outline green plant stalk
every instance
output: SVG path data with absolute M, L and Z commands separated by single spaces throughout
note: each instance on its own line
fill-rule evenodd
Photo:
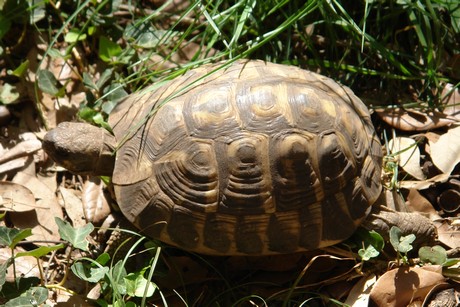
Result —
M 158 263 L 159 257 L 161 253 L 161 247 L 157 247 L 156 250 L 155 255 L 151 261 L 152 261 L 150 271 L 149 269 L 149 274 L 146 280 L 150 282 L 153 278 L 153 275 L 156 267 Z M 141 305 L 142 307 L 146 306 L 146 296 L 148 289 L 149 285 L 147 282 L 146 287 L 144 290 L 144 293 L 141 301 Z M 157 288 L 156 285 L 155 288 Z

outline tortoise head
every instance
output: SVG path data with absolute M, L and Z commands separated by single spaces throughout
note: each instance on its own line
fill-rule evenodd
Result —
M 53 160 L 70 171 L 78 174 L 87 175 L 112 175 L 115 159 L 114 151 L 116 144 L 115 138 L 107 130 L 84 123 L 77 123 L 65 122 L 60 124 L 54 129 L 48 132 L 45 136 L 43 142 L 43 148 Z

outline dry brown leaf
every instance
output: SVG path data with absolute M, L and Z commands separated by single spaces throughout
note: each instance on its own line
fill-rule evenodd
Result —
M 24 141 L 21 142 L 11 149 L 3 153 L 1 157 L 0 158 L 0 164 L 7 162 L 16 158 L 18 158 L 24 156 L 29 155 L 41 149 L 42 145 L 41 146 L 41 141 L 40 141 L 36 139 L 32 140 L 28 140 Z
M 417 142 L 411 138 L 403 137 L 397 137 L 390 140 L 389 143 L 390 152 L 398 157 L 399 157 L 399 164 L 402 168 L 405 171 L 413 177 L 417 179 L 422 180 L 426 178 L 420 166 L 420 151 L 417 145 Z
M 21 168 L 23 168 L 26 164 L 28 157 L 23 156 L 25 157 L 20 157 L 13 160 L 9 161 L 5 163 L 0 164 L 0 174 L 2 174 Z
M 54 191 L 52 191 L 45 185 L 41 179 L 23 172 L 19 172 L 13 179 L 13 182 L 21 184 L 25 186 L 32 191 L 36 199 L 36 206 L 35 210 L 21 213 L 13 212 L 10 215 L 11 220 L 14 225 L 19 228 L 32 228 L 32 236 L 28 237 L 27 240 L 32 241 L 58 241 L 60 238 L 57 225 L 54 219 L 56 217 L 63 219 L 63 212 L 56 199 Z
M 440 170 L 445 174 L 450 174 L 455 167 L 460 161 L 460 126 L 457 126 L 448 130 L 445 134 L 441 135 L 437 142 L 429 142 L 430 146 L 431 158 L 433 162 L 436 166 Z
M 401 181 L 400 184 L 400 188 L 409 189 L 413 189 L 422 190 L 427 189 L 436 185 L 440 183 L 444 183 L 448 181 L 451 177 L 449 174 L 441 174 L 422 181 Z
M 434 112 L 424 113 L 413 110 L 406 110 L 399 108 L 393 109 L 376 109 L 375 111 L 382 120 L 394 128 L 405 131 L 425 131 L 434 129 L 457 123 L 458 121 L 440 112 Z
M 419 193 L 419 191 L 415 189 L 410 189 L 407 198 L 406 204 L 410 211 L 415 212 L 423 213 L 424 214 L 430 218 L 430 220 L 436 220 L 441 218 L 433 207 L 430 201 L 429 201 Z
M 36 206 L 35 198 L 32 192 L 27 188 L 19 184 L 14 183 L 10 182 L 0 181 L 0 209 L 5 211 L 9 211 L 20 212 L 34 210 Z
M 441 266 L 426 266 L 422 267 L 401 267 L 387 272 L 379 278 L 371 291 L 370 297 L 377 306 L 385 306 L 392 307 L 406 306 L 412 302 L 418 300 L 423 301 L 432 288 L 445 281 Z
M 454 88 L 453 84 L 447 83 L 442 92 L 443 99 L 442 103 L 443 103 L 445 107 L 444 109 L 444 113 L 453 117 L 459 120 L 460 120 L 460 93 L 459 88 Z
M 438 285 L 432 289 L 425 299 L 422 306 L 431 307 L 437 307 L 441 306 L 446 307 L 458 307 L 459 305 L 458 295 L 456 293 L 455 289 L 450 284 L 446 282 Z
M 447 219 L 442 221 L 435 224 L 437 224 L 438 234 L 438 240 L 450 248 L 456 248 L 460 246 L 460 244 L 459 225 L 455 226 L 453 224 L 455 223 L 449 223 Z
M 430 142 L 437 142 L 439 139 L 441 135 L 441 134 L 434 132 L 430 132 L 432 131 L 424 133 L 425 138 Z M 429 146 L 426 147 L 429 149 Z
M 23 256 L 15 259 L 15 263 L 16 277 L 20 276 L 23 277 L 35 277 L 40 278 L 40 272 L 38 267 L 37 258 L 30 256 Z M 0 248 L 0 263 L 4 264 L 3 263 L 8 260 L 12 256 L 10 248 Z M 8 282 L 12 282 L 16 281 L 12 264 L 8 269 L 6 273 L 6 279 Z M 14 252 L 16 254 L 20 252 L 26 252 L 23 248 L 19 247 L 15 247 Z M 39 259 L 40 263 L 42 261 Z
M 81 199 L 75 194 L 75 190 L 69 189 L 60 186 L 59 191 L 61 195 L 63 204 L 66 212 L 71 221 L 74 227 L 82 227 L 87 224 L 86 220 Z
M 107 217 L 110 213 L 110 207 L 108 203 L 103 190 L 104 186 L 103 182 L 97 177 L 92 177 L 86 181 L 83 187 L 82 200 L 84 211 L 85 216 L 88 222 L 90 222 L 98 224 L 103 222 Z
M 353 287 L 348 296 L 344 304 L 354 307 L 369 306 L 370 296 L 370 292 L 377 279 L 375 275 L 373 274 L 366 276 L 362 277 Z
M 385 206 L 394 210 L 398 212 L 406 212 L 408 211 L 405 203 L 403 198 L 399 192 L 397 190 L 393 189 L 389 190 L 390 189 L 384 189 L 384 194 Z

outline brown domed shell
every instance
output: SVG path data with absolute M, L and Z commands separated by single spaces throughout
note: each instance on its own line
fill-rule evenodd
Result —
M 365 217 L 381 192 L 380 176 L 382 151 L 365 106 L 349 89 L 323 76 L 294 67 L 257 61 L 237 61 L 227 68 L 216 70 L 222 64 L 204 65 L 152 91 L 132 95 L 115 109 L 109 121 L 121 146 L 118 151 L 113 180 L 119 205 L 125 216 L 148 235 L 187 250 L 216 255 L 289 253 L 332 245 L 349 237 Z

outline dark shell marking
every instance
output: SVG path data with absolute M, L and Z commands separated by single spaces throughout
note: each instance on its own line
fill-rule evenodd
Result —
M 151 93 L 134 95 L 119 105 L 109 119 L 118 140 L 124 139 L 131 127 L 176 90 L 192 84 L 185 93 L 172 98 L 119 149 L 113 179 L 118 201 L 123 212 L 129 219 L 147 234 L 181 248 L 207 254 L 253 254 L 288 253 L 303 250 L 310 250 L 340 242 L 350 236 L 368 213 L 371 206 L 380 194 L 381 150 L 365 106 L 350 90 L 321 75 L 292 67 L 255 61 L 240 61 L 197 82 L 193 82 L 219 66 L 209 65 L 191 71 Z

